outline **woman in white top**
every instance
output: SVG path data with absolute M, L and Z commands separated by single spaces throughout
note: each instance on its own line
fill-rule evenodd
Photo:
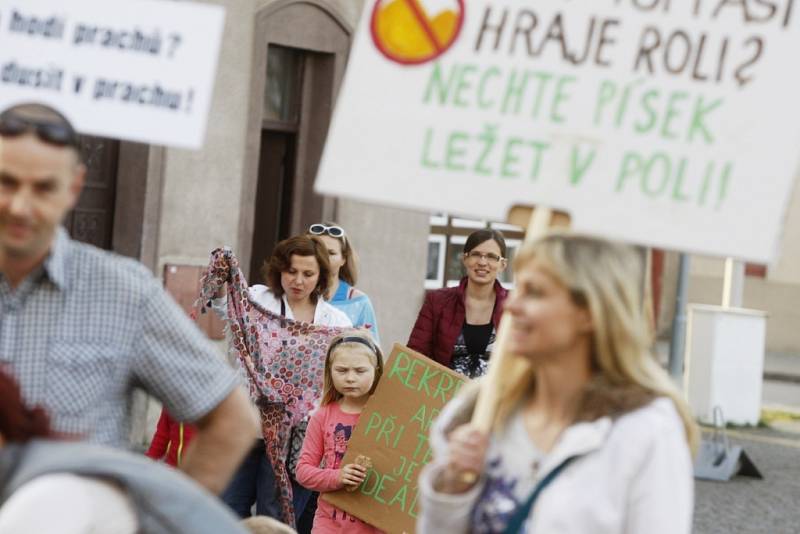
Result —
M 332 281 L 332 273 L 325 244 L 319 238 L 308 236 L 297 236 L 279 242 L 262 268 L 262 275 L 269 286 L 256 284 L 249 288 L 250 299 L 266 310 L 299 321 L 325 326 L 352 327 L 352 323 L 346 315 L 325 301 L 324 297 Z
M 505 306 L 512 316 L 509 347 L 521 369 L 508 378 L 500 398 L 492 432 L 487 436 L 468 423 L 480 384 L 467 391 L 445 408 L 431 432 L 435 459 L 419 476 L 421 508 L 418 533 L 496 532 L 626 534 L 689 534 L 692 525 L 693 493 L 691 450 L 699 435 L 686 405 L 664 371 L 649 353 L 650 337 L 641 300 L 642 260 L 633 248 L 587 237 L 553 233 L 520 252 L 515 261 L 515 289 Z
M 265 310 L 298 321 L 325 326 L 351 327 L 352 323 L 345 314 L 326 302 L 324 298 L 330 284 L 331 274 L 327 248 L 318 238 L 310 236 L 296 236 L 279 242 L 262 268 L 262 275 L 268 285 L 254 285 L 249 288 L 250 300 Z M 249 517 L 254 503 L 257 514 L 280 518 L 278 495 L 275 476 L 266 454 L 263 439 L 258 438 L 251 452 L 245 459 L 231 482 L 222 495 L 222 499 L 242 518 Z M 293 484 L 295 517 L 299 518 L 311 492 L 297 484 Z M 224 290 L 220 290 L 212 302 L 212 308 L 223 317 L 227 314 Z

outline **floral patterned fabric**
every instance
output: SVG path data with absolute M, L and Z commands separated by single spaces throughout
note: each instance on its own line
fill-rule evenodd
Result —
M 227 281 L 228 326 L 231 336 L 230 352 L 246 372 L 251 396 L 258 404 L 267 454 L 274 470 L 281 502 L 282 521 L 294 527 L 291 483 L 286 464 L 292 427 L 301 422 L 318 403 L 322 393 L 324 362 L 330 340 L 347 329 L 322 326 L 291 320 L 263 309 L 248 299 L 248 286 L 237 259 L 229 248 L 220 248 L 212 251 L 209 265 L 202 279 L 198 306 L 203 312 L 218 289 Z

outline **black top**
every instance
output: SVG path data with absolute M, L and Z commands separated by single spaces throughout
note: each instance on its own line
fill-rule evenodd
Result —
M 465 345 L 469 354 L 484 354 L 489 343 L 489 340 L 493 330 L 493 324 L 490 322 L 483 325 L 472 325 L 465 322 L 462 329 Z
M 454 370 L 474 379 L 485 374 L 495 337 L 494 326 L 492 322 L 482 325 L 472 325 L 465 322 L 454 346 L 450 367 Z

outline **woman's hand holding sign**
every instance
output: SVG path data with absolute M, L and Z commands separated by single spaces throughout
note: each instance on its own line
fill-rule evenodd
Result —
M 474 486 L 478 479 L 483 467 L 488 447 L 488 436 L 469 423 L 455 428 L 449 435 L 448 454 L 447 466 L 442 472 L 435 483 L 435 489 L 440 492 L 453 494 L 466 492 Z

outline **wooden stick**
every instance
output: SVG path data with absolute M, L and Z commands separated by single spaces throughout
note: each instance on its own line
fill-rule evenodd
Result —
M 472 424 L 484 432 L 489 432 L 493 426 L 497 405 L 502 391 L 509 378 L 527 369 L 528 363 L 509 354 L 507 348 L 511 317 L 509 312 L 504 312 L 501 318 L 487 374 L 484 378 L 472 418 Z M 523 244 L 530 244 L 546 233 L 550 225 L 553 213 L 550 208 L 536 207 L 529 219 Z
M 649 331 L 650 338 L 654 341 L 657 335 L 656 312 L 654 306 L 653 283 L 653 278 L 652 274 L 653 268 L 653 249 L 649 248 L 642 248 L 644 256 L 644 268 L 642 284 L 642 309 Z

